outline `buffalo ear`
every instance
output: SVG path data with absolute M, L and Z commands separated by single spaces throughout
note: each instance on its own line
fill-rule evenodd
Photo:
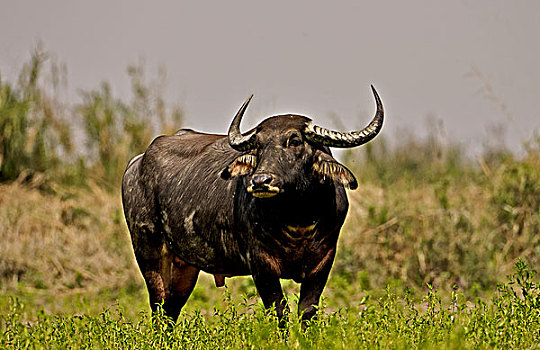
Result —
M 221 178 L 226 180 L 234 177 L 252 174 L 257 164 L 257 160 L 255 156 L 251 154 L 245 154 L 238 157 L 231 162 L 221 173 Z
M 313 166 L 316 174 L 318 174 L 321 180 L 330 179 L 339 183 L 352 190 L 356 189 L 358 186 L 357 180 L 350 170 L 330 156 L 323 153 L 319 155 L 317 160 Z

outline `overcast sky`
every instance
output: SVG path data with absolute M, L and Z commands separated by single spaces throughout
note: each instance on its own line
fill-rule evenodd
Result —
M 60 0 L 48 1 L 0 0 L 0 71 L 3 77 L 14 77 L 39 40 L 59 61 L 67 64 L 70 97 L 78 103 L 77 89 L 97 88 L 101 80 L 110 82 L 117 96 L 128 98 L 130 89 L 126 67 L 143 59 L 148 72 L 155 76 L 159 64 L 167 68 L 167 98 L 180 102 L 186 113 L 186 126 L 201 130 L 224 133 L 235 112 L 249 94 L 255 94 L 243 126 L 244 131 L 269 115 L 291 112 L 308 115 L 323 126 L 334 127 L 331 115 L 336 113 L 350 129 L 365 126 L 376 108 L 368 85 L 375 84 L 387 111 L 384 131 L 390 137 L 406 125 L 424 133 L 427 115 L 442 119 L 450 137 L 474 146 L 476 140 L 485 140 L 488 128 L 497 125 L 505 126 L 507 144 L 516 149 L 540 129 L 539 105 L 540 101 L 540 1 L 419 1 L 170 1 L 98 0 L 88 1 Z

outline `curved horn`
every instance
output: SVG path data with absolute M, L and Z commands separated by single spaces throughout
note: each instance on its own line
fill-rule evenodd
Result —
M 327 129 L 314 125 L 311 121 L 307 123 L 304 131 L 305 137 L 315 143 L 332 147 L 337 147 L 346 148 L 355 147 L 366 143 L 373 139 L 380 131 L 382 127 L 384 116 L 383 106 L 379 96 L 372 84 L 371 87 L 376 101 L 377 109 L 375 116 L 369 124 L 362 130 L 350 132 L 340 132 Z
M 241 152 L 249 150 L 255 147 L 255 131 L 245 136 L 242 135 L 240 131 L 240 123 L 247 107 L 253 96 L 252 94 L 243 104 L 238 111 L 231 124 L 228 133 L 228 140 L 231 147 L 236 150 Z

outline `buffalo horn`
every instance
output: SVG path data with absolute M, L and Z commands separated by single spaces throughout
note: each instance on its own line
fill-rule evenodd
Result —
M 363 129 L 358 131 L 346 132 L 333 131 L 314 125 L 311 121 L 307 123 L 304 131 L 305 137 L 315 143 L 332 147 L 348 148 L 358 146 L 366 143 L 373 139 L 378 134 L 382 127 L 384 113 L 383 106 L 378 94 L 373 86 L 371 86 L 376 101 L 377 109 L 376 114 L 370 123 Z
M 240 123 L 247 107 L 253 96 L 252 94 L 243 104 L 238 111 L 231 124 L 228 133 L 228 141 L 231 147 L 236 150 L 243 152 L 254 148 L 255 144 L 255 138 L 256 136 L 254 131 L 247 135 L 243 136 L 240 131 Z

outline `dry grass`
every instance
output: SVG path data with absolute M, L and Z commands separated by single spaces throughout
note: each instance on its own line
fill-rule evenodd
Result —
M 540 265 L 540 185 L 540 154 L 537 149 L 531 149 L 529 155 L 522 160 L 508 159 L 487 172 L 476 169 L 471 173 L 454 176 L 443 172 L 439 178 L 429 180 L 409 178 L 386 184 L 364 183 L 356 192 L 350 193 L 351 208 L 341 239 L 335 273 L 343 272 L 351 282 L 360 281 L 365 288 L 382 287 L 388 284 L 414 288 L 423 288 L 428 284 L 447 291 L 454 286 L 473 295 L 489 290 L 494 290 L 498 281 L 502 281 L 510 273 L 517 258 L 521 257 L 535 266 Z
M 122 216 L 119 197 L 108 194 L 95 185 L 89 190 L 60 193 L 54 196 L 15 184 L 10 185 L 0 185 L 0 241 L 0 279 L 3 291 L 16 289 L 21 285 L 29 289 L 46 289 L 54 293 L 69 293 L 79 289 L 96 288 L 116 288 L 124 286 L 137 277 L 134 262 L 130 252 L 129 241 Z

